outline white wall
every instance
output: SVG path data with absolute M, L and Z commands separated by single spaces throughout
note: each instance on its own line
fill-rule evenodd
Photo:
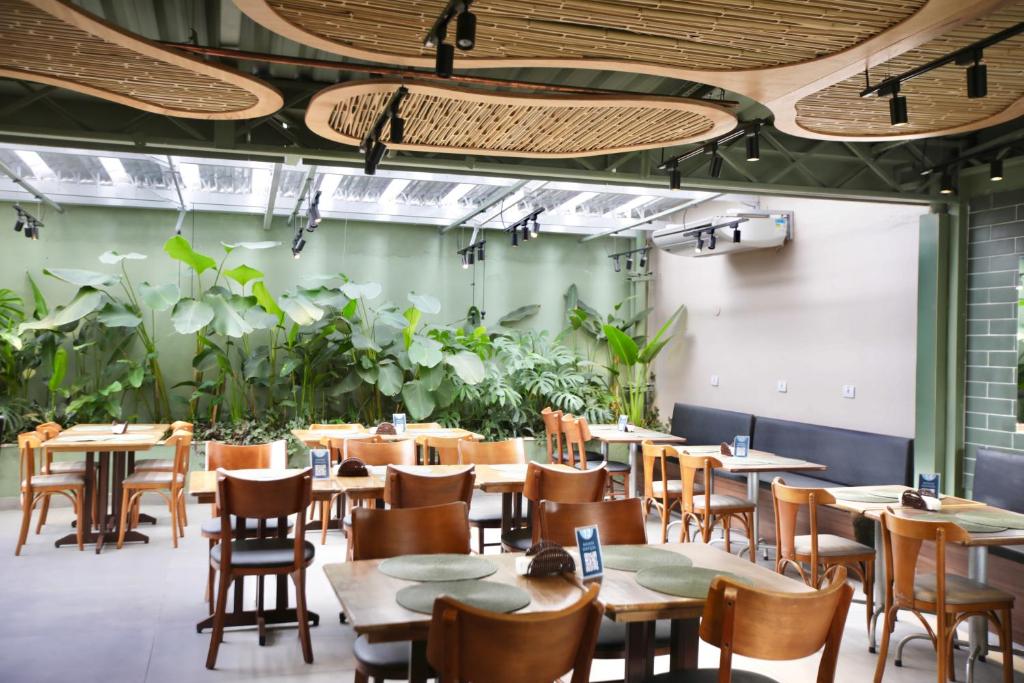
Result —
M 657 404 L 666 421 L 676 401 L 748 412 L 758 415 L 902 436 L 914 436 L 918 217 L 928 209 L 922 207 L 801 199 L 764 198 L 760 207 L 795 211 L 794 240 L 781 249 L 695 259 L 658 251 L 652 261 L 656 277 L 652 290 L 653 322 L 660 324 L 682 303 L 688 310 L 682 326 L 655 365 Z M 856 399 L 845 399 L 840 395 L 842 384 L 856 385 Z M 788 393 L 777 392 L 777 381 L 788 382 Z M 711 375 L 720 377 L 719 387 L 710 386 Z M 701 208 L 702 215 L 725 207 Z M 687 217 L 688 222 L 700 217 L 696 210 Z

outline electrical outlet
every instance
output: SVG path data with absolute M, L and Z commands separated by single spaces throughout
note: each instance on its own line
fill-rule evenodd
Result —
M 780 393 L 787 393 L 788 387 L 786 380 L 778 380 L 777 385 L 777 391 Z
M 719 376 L 717 375 L 712 375 L 710 379 L 710 384 L 715 387 L 719 386 Z
M 854 399 L 856 395 L 856 390 L 855 385 L 842 385 L 842 397 L 849 399 Z

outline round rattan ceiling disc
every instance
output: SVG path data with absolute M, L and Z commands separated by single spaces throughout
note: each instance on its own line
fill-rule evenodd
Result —
M 424 583 L 405 587 L 396 593 L 396 600 L 400 606 L 413 611 L 428 614 L 432 613 L 434 601 L 442 595 L 449 596 L 468 605 L 493 612 L 508 613 L 521 609 L 529 605 L 531 601 L 529 593 L 519 587 L 490 581 L 465 580 Z
M 710 586 L 715 577 L 722 576 L 744 584 L 751 584 L 748 580 L 731 573 L 702 567 L 662 566 L 644 569 L 636 573 L 636 581 L 639 585 L 655 591 L 679 597 L 702 599 L 707 596 Z
M 608 568 L 634 572 L 653 567 L 664 566 L 671 566 L 688 567 L 692 566 L 692 560 L 684 555 L 645 545 L 609 545 L 602 548 L 604 566 Z
M 497 569 L 493 563 L 477 556 L 453 554 L 430 554 L 428 555 L 409 555 L 385 559 L 379 564 L 379 570 L 386 575 L 399 579 L 424 582 L 455 581 L 483 578 L 495 573 Z

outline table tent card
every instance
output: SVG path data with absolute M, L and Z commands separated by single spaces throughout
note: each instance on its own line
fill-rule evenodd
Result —
M 580 560 L 580 565 L 583 579 L 597 578 L 603 574 L 603 561 L 600 540 L 597 525 L 578 527 L 575 531 Z
M 738 435 L 734 437 L 733 450 L 733 457 L 747 457 L 749 453 L 749 445 L 750 437 Z
M 310 462 L 312 470 L 312 475 L 314 479 L 330 479 L 330 457 L 328 449 L 310 449 Z
M 393 416 L 392 422 L 395 427 L 396 434 L 403 434 L 406 430 L 407 422 L 406 413 L 394 413 Z
M 938 497 L 941 487 L 941 474 L 937 473 L 921 473 L 919 476 L 918 489 L 924 491 L 929 491 L 936 497 Z

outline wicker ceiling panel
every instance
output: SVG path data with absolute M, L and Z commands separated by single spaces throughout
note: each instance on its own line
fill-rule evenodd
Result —
M 888 97 L 859 98 L 865 82 L 863 74 L 847 79 L 802 99 L 796 104 L 797 124 L 806 130 L 818 133 L 848 136 L 879 136 L 937 134 L 993 117 L 1020 101 L 1024 94 L 1024 36 L 1019 36 L 984 50 L 984 61 L 988 67 L 988 96 L 980 99 L 967 99 L 965 68 L 953 63 L 902 84 L 900 92 L 908 98 L 909 124 L 896 128 L 890 124 Z M 874 83 L 921 65 L 1024 21 L 1024 3 L 1019 2 L 978 20 L 974 20 L 870 70 L 870 80 Z
M 475 0 L 471 8 L 478 18 L 477 45 L 471 53 L 456 53 L 456 68 L 472 66 L 472 62 L 559 60 L 600 60 L 627 65 L 641 63 L 706 70 L 754 69 L 794 64 L 839 52 L 869 39 L 915 14 L 928 0 Z M 259 23 L 293 40 L 356 58 L 412 65 L 433 64 L 433 51 L 422 47 L 423 38 L 444 6 L 444 0 L 235 0 L 237 5 Z
M 531 95 L 502 95 L 424 84 L 406 84 L 410 92 L 401 105 L 401 115 L 405 122 L 405 143 L 389 146 L 408 150 L 529 157 L 568 157 L 592 155 L 665 146 L 711 137 L 732 129 L 736 118 L 722 107 L 702 101 L 652 97 L 593 96 L 581 97 L 558 97 Z M 357 146 L 385 105 L 398 83 L 375 81 L 371 83 L 344 84 L 323 90 L 314 97 L 307 112 L 306 125 L 322 137 Z M 382 139 L 389 140 L 390 132 L 386 125 Z
M 0 76 L 41 82 L 78 91 L 152 112 L 190 118 L 223 119 L 250 118 L 269 114 L 281 107 L 282 99 L 275 89 L 247 75 L 173 52 L 132 34 L 127 33 L 62 0 L 3 0 L 0 4 Z

